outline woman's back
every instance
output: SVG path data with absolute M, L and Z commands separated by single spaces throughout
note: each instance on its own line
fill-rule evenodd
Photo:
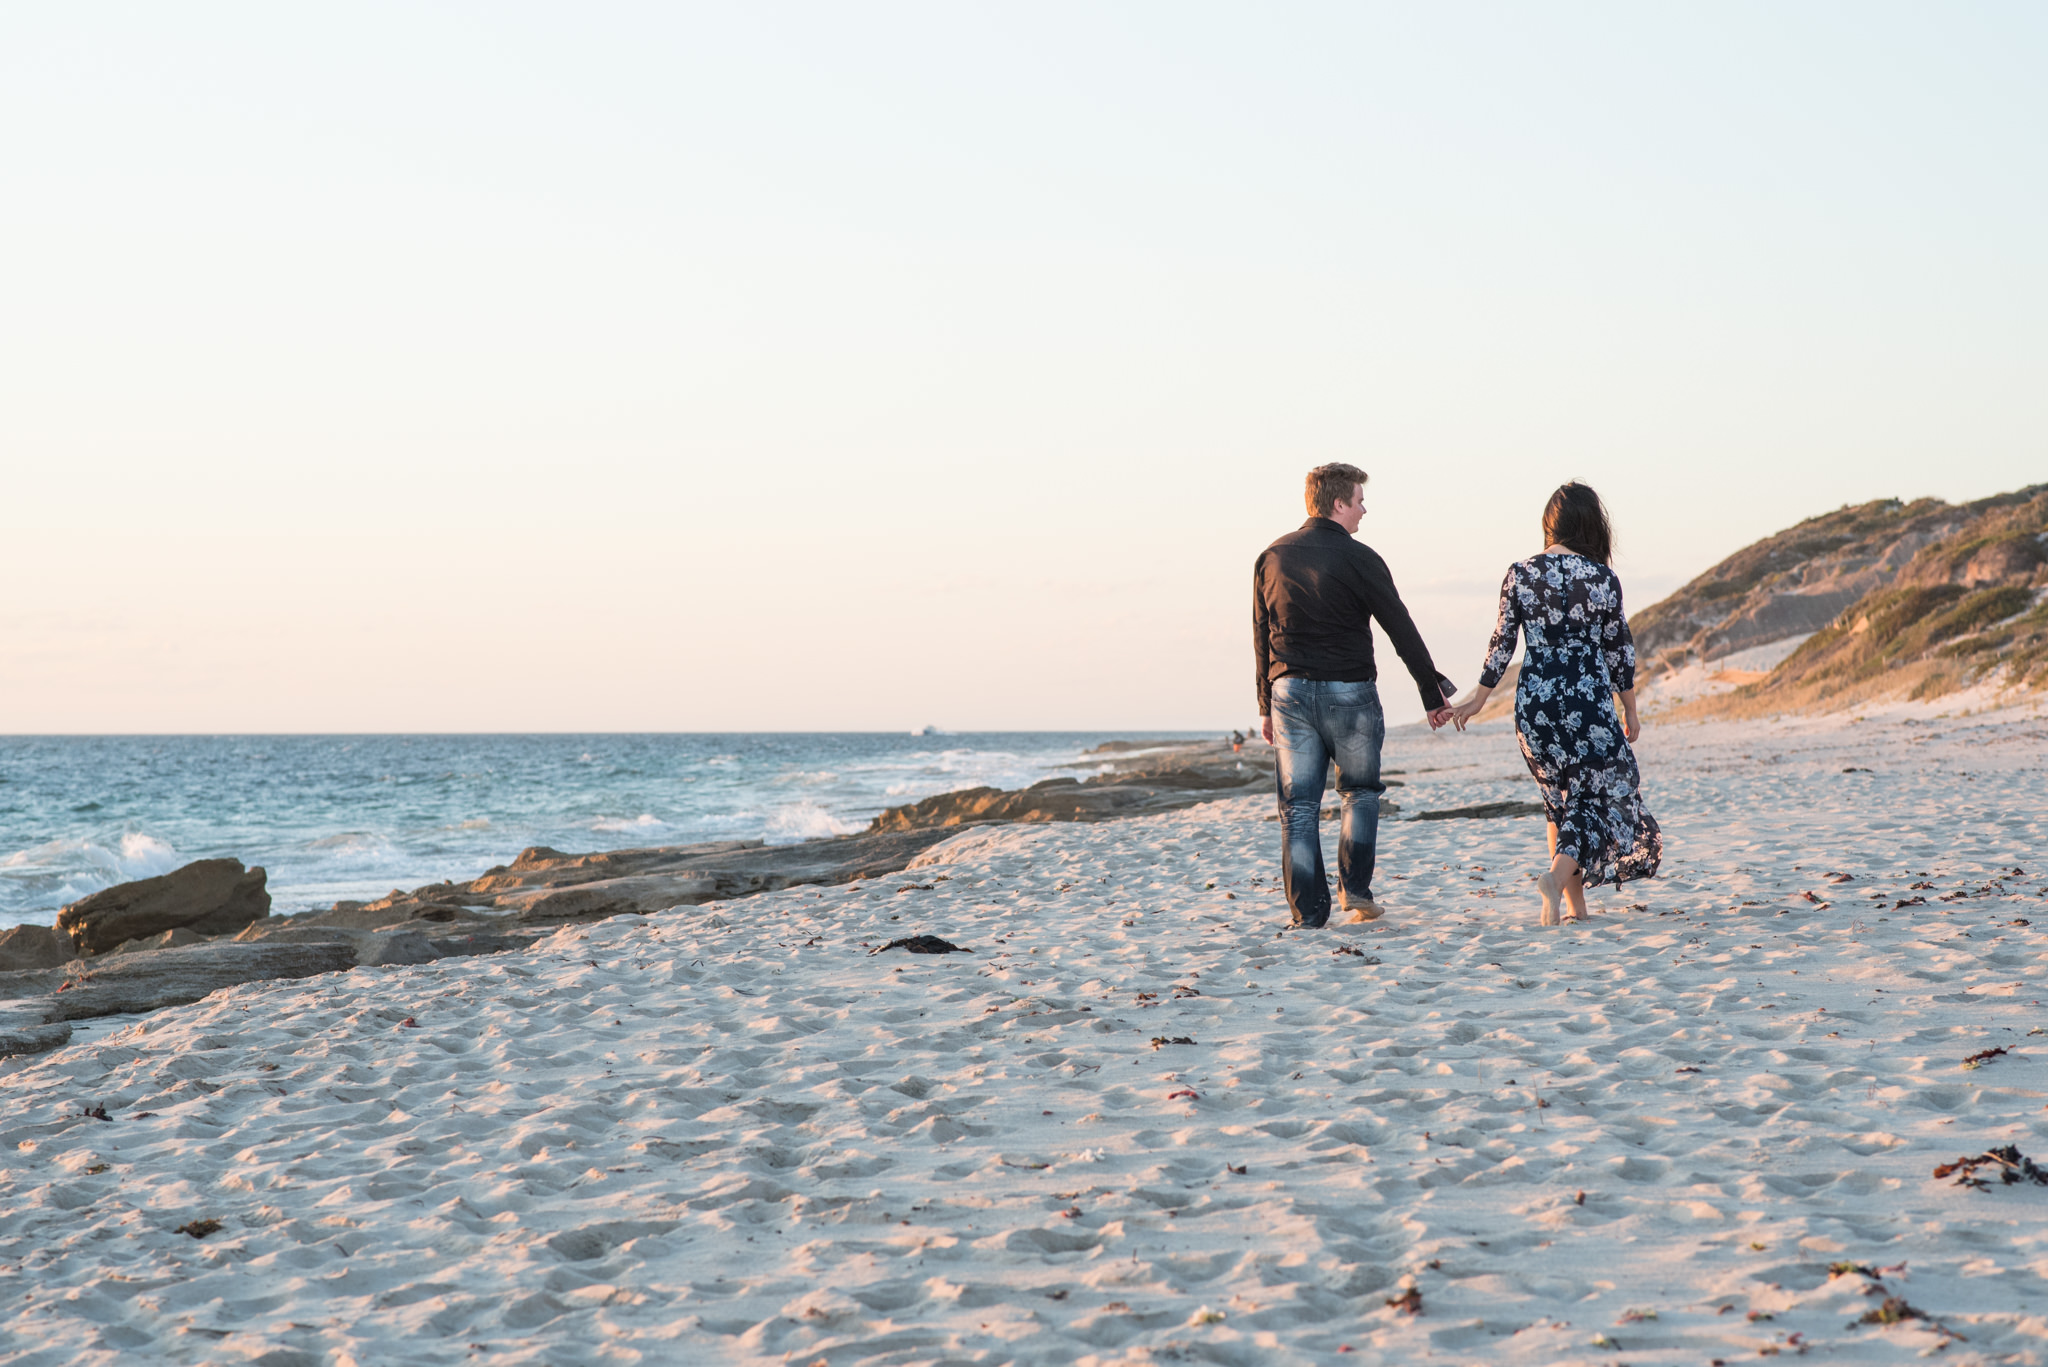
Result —
M 1517 630 L 1527 643 L 1522 678 L 1599 677 L 1612 692 L 1634 688 L 1635 654 L 1624 613 L 1620 583 L 1610 567 L 1576 553 L 1544 553 L 1511 565 L 1502 587 L 1502 618 L 1482 673 L 1482 682 L 1497 680 L 1512 660 Z

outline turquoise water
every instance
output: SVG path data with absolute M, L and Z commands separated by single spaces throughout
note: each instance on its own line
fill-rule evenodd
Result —
M 974 785 L 1018 788 L 1057 772 L 1086 774 L 1083 752 L 1109 739 L 1184 738 L 1192 733 L 999 733 L 911 736 L 890 733 L 426 736 L 0 737 L 0 925 L 48 921 L 60 905 L 112 883 L 157 874 L 196 858 L 230 855 L 267 867 L 275 912 L 294 912 L 447 878 L 466 879 L 536 843 L 576 852 L 731 838 L 759 838 L 778 843 L 857 831 L 884 807 Z

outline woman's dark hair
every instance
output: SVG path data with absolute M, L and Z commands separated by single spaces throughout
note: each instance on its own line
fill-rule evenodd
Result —
M 1542 526 L 1546 544 L 1560 545 L 1602 564 L 1611 564 L 1613 539 L 1608 515 L 1598 494 L 1587 485 L 1574 481 L 1561 485 L 1550 497 L 1543 515 Z

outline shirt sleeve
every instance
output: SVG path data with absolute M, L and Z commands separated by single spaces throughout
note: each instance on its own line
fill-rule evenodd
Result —
M 1381 558 L 1368 551 L 1363 562 L 1364 590 L 1370 614 L 1382 627 L 1417 686 L 1425 711 L 1434 712 L 1445 706 L 1454 690 L 1447 679 L 1438 672 L 1393 582 L 1390 572 Z
M 1256 694 L 1258 699 L 1258 714 L 1262 719 L 1270 714 L 1271 689 L 1270 668 L 1271 661 L 1270 624 L 1263 589 L 1264 554 L 1255 559 L 1253 591 L 1253 620 Z
M 1479 681 L 1481 686 L 1490 689 L 1497 686 L 1513 660 L 1517 645 L 1519 625 L 1515 602 L 1517 580 L 1514 567 L 1510 567 L 1502 583 L 1497 621 L 1482 668 Z
M 1603 634 L 1602 649 L 1610 681 L 1615 691 L 1625 693 L 1636 687 L 1636 654 L 1625 611 L 1619 578 L 1610 571 L 1609 576 L 1613 588 L 1611 608 L 1614 619 Z

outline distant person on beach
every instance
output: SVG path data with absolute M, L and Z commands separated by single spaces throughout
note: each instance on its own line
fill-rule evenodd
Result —
M 1654 877 L 1661 859 L 1661 829 L 1641 801 L 1639 769 L 1631 746 L 1641 733 L 1635 693 L 1635 654 L 1618 579 L 1611 567 L 1612 532 L 1607 512 L 1594 489 L 1573 481 L 1554 491 L 1542 515 L 1543 552 L 1510 566 L 1502 585 L 1497 624 L 1475 693 L 1452 709 L 1451 718 L 1460 731 L 1482 709 L 1514 657 L 1518 630 L 1527 640 L 1513 708 L 1522 752 L 1540 788 L 1549 824 L 1550 867 L 1536 880 L 1542 899 L 1540 925 L 1558 925 L 1560 896 L 1576 920 L 1587 916 L 1584 885 Z M 1616 694 L 1624 715 L 1615 715 Z
M 1234 730 L 1230 737 L 1233 753 L 1241 753 L 1246 737 L 1242 731 Z
M 1254 566 L 1254 636 L 1257 690 L 1263 737 L 1275 747 L 1284 886 L 1294 926 L 1319 929 L 1329 921 L 1330 899 L 1319 832 L 1322 798 L 1333 759 L 1342 803 L 1338 882 L 1340 905 L 1352 923 L 1374 920 L 1382 914 L 1372 894 L 1385 720 L 1377 690 L 1372 623 L 1376 619 L 1417 685 L 1432 730 L 1449 721 L 1453 685 L 1437 671 L 1380 555 L 1354 538 L 1364 514 L 1366 472 L 1348 464 L 1327 464 L 1309 472 L 1306 481 L 1307 522 L 1262 551 Z

